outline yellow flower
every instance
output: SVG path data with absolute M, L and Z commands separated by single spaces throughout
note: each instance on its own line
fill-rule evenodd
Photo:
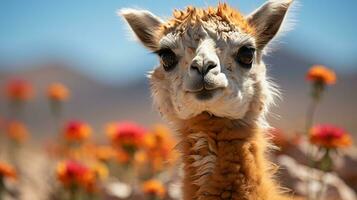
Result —
M 101 180 L 103 180 L 107 178 L 109 174 L 108 168 L 103 164 L 97 163 L 93 165 L 92 169 L 95 173 L 97 177 Z
M 317 83 L 321 83 L 327 85 L 331 85 L 336 83 L 336 76 L 335 72 L 329 69 L 324 66 L 320 65 L 313 65 L 309 70 L 306 76 L 306 79 L 313 82 Z
M 0 179 L 2 178 L 6 178 L 13 179 L 13 180 L 17 178 L 17 175 L 15 169 L 10 165 L 6 163 L 2 162 L 0 162 Z
M 166 191 L 164 185 L 158 180 L 157 180 L 151 179 L 153 180 L 149 180 L 143 183 L 143 191 L 146 195 L 150 195 L 155 196 L 161 198 L 163 198 L 165 195 Z
M 59 101 L 64 101 L 68 99 L 70 94 L 68 88 L 62 84 L 60 83 L 54 83 L 50 85 L 47 90 L 47 95 L 50 100 Z

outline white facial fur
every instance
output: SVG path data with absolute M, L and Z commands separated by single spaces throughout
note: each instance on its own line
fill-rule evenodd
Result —
M 257 68 L 264 68 L 264 65 L 258 65 L 255 60 L 251 69 L 242 68 L 236 61 L 234 57 L 237 53 L 239 48 L 244 45 L 250 45 L 254 44 L 254 39 L 246 34 L 237 32 L 237 30 L 230 32 L 225 32 L 224 35 L 210 34 L 204 26 L 197 26 L 189 33 L 187 33 L 183 36 L 175 36 L 175 34 L 170 34 L 161 40 L 160 45 L 167 47 L 168 45 L 173 50 L 180 59 L 178 64 L 174 70 L 167 72 L 163 70 L 162 66 L 158 66 L 153 74 L 158 73 L 162 75 L 165 79 L 159 79 L 155 76 L 151 76 L 151 83 L 153 88 L 153 92 L 156 93 L 164 87 L 167 92 L 164 92 L 166 97 L 159 97 L 170 101 L 178 118 L 187 119 L 206 111 L 216 116 L 238 119 L 243 118 L 248 109 L 254 93 L 253 83 L 257 82 L 255 74 L 259 71 L 263 72 L 265 71 Z M 217 66 L 207 79 L 216 90 L 211 98 L 204 100 L 198 99 L 195 91 L 196 82 L 200 82 L 201 77 L 196 71 L 192 70 L 190 66 L 195 63 L 210 62 L 215 62 Z M 197 64 L 198 68 L 205 64 Z M 164 106 L 160 103 L 156 103 L 160 107 Z
M 144 45 L 154 51 L 165 48 L 173 51 L 178 58 L 178 63 L 171 71 L 165 71 L 161 63 L 149 75 L 154 102 L 163 116 L 170 119 L 189 119 L 203 112 L 207 112 L 215 116 L 233 119 L 243 119 L 252 118 L 256 120 L 267 108 L 272 99 L 274 91 L 272 86 L 266 79 L 266 68 L 261 58 L 264 47 L 274 36 L 278 31 L 290 4 L 292 0 L 281 0 L 277 1 L 269 1 L 246 18 L 248 22 L 256 28 L 257 34 L 253 36 L 243 31 L 238 27 L 219 21 L 208 21 L 195 24 L 184 31 L 174 30 L 159 38 L 154 34 L 156 25 L 163 22 L 147 11 L 123 10 L 121 13 Z M 255 49 L 254 59 L 251 68 L 245 68 L 238 63 L 235 58 L 239 49 L 245 45 Z M 205 84 L 202 84 L 202 71 L 207 71 L 203 79 Z M 142 21 L 149 21 L 149 24 L 143 24 Z M 152 19 L 147 20 L 148 16 Z

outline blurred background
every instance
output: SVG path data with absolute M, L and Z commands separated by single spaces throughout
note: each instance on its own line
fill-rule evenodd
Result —
M 206 0 L 156 1 L 134 1 L 108 0 L 103 2 L 93 1 L 75 1 L 65 0 L 56 2 L 43 0 L 33 0 L 26 3 L 19 0 L 1 1 L 0 26 L 0 78 L 1 86 L 8 78 L 17 77 L 29 80 L 35 85 L 38 97 L 32 101 L 26 117 L 37 135 L 46 134 L 49 128 L 47 107 L 41 106 L 46 100 L 39 97 L 48 83 L 56 81 L 64 82 L 73 92 L 73 97 L 66 107 L 66 116 L 86 120 L 97 126 L 111 119 L 134 119 L 146 125 L 161 120 L 152 108 L 145 74 L 157 64 L 157 58 L 133 40 L 123 20 L 116 15 L 117 8 L 130 7 L 147 9 L 164 18 L 171 16 L 172 8 L 183 8 L 188 5 L 203 6 L 216 5 L 217 1 Z M 294 25 L 294 29 L 275 40 L 272 51 L 266 57 L 269 73 L 281 88 L 283 100 L 279 102 L 270 118 L 273 125 L 292 132 L 301 131 L 307 103 L 308 88 L 304 80 L 307 69 L 314 64 L 323 64 L 335 70 L 338 76 L 337 85 L 331 88 L 318 111 L 318 121 L 338 124 L 355 133 L 357 129 L 356 119 L 357 111 L 357 94 L 355 90 L 357 83 L 357 46 L 354 41 L 357 30 L 356 22 L 357 14 L 354 10 L 357 5 L 355 1 L 343 3 L 333 0 L 299 0 L 289 16 Z M 263 0 L 226 1 L 247 15 L 264 2 Z M 0 113 L 7 113 L 3 96 L 0 99 Z
M 58 1 L 36 0 L 27 1 L 15 0 L 8 1 L 0 0 L 0 159 L 6 160 L 14 166 L 20 180 L 15 184 L 3 182 L 3 177 L 11 176 L 10 169 L 0 162 L 0 197 L 4 188 L 9 190 L 6 200 L 11 199 L 66 199 L 57 195 L 63 192 L 59 186 L 60 181 L 66 186 L 62 175 L 72 179 L 74 174 L 62 172 L 63 166 L 84 170 L 80 163 L 72 162 L 73 158 L 89 165 L 104 163 L 109 170 L 109 178 L 101 184 L 104 197 L 99 199 L 143 199 L 136 190 L 138 183 L 132 185 L 126 178 L 136 180 L 132 171 L 151 170 L 150 166 L 158 167 L 157 171 L 152 170 L 151 177 L 159 179 L 164 183 L 148 182 L 146 186 L 150 193 L 152 188 L 166 199 L 180 199 L 179 181 L 180 171 L 176 153 L 172 150 L 177 141 L 165 126 L 152 126 L 163 122 L 152 105 L 146 74 L 158 63 L 157 58 L 133 39 L 126 24 L 116 13 L 118 9 L 128 7 L 146 9 L 165 19 L 170 17 L 174 8 L 182 9 L 189 5 L 204 7 L 217 5 L 219 1 L 209 0 L 152 1 L 136 0 L 129 1 L 119 0 L 96 1 L 92 0 L 66 0 Z M 357 1 L 315 0 L 301 0 L 296 1 L 288 17 L 288 28 L 293 25 L 291 30 L 278 36 L 272 43 L 271 50 L 265 57 L 269 75 L 280 87 L 282 97 L 269 115 L 269 120 L 275 129 L 273 142 L 281 149 L 273 153 L 272 159 L 283 167 L 279 172 L 283 186 L 291 189 L 295 194 L 303 196 L 309 195 L 305 185 L 311 179 L 320 185 L 311 188 L 326 189 L 326 199 L 357 200 L 357 172 L 355 168 L 357 161 L 357 149 L 353 147 L 342 154 L 337 154 L 333 156 L 334 172 L 328 174 L 330 178 L 326 188 L 322 183 L 322 172 L 314 165 L 316 172 L 313 177 L 306 158 L 307 142 L 297 134 L 304 132 L 307 109 L 311 99 L 311 84 L 306 81 L 306 73 L 312 65 L 320 64 L 334 70 L 337 76 L 337 83 L 328 88 L 318 106 L 314 124 L 332 124 L 345 129 L 357 141 L 357 56 L 356 34 Z M 34 89 L 35 95 L 22 107 L 16 101 L 12 102 L 7 99 L 7 83 L 13 80 L 26 80 Z M 114 130 L 119 134 L 128 132 L 137 134 L 134 138 L 148 137 L 151 145 L 138 147 L 136 152 L 115 146 L 115 138 L 108 137 L 108 142 L 104 143 L 105 134 Z M 48 87 L 53 82 L 63 83 L 70 90 L 70 99 L 62 104 L 60 118 L 56 105 L 50 104 L 46 96 Z M 2 133 L 6 119 L 17 113 L 16 109 L 21 110 L 21 117 L 17 116 L 24 123 L 31 134 L 31 142 L 24 145 L 20 145 L 27 130 L 16 123 L 6 136 Z M 246 15 L 265 2 L 264 0 L 226 0 L 231 5 Z M 113 121 L 135 121 L 134 125 L 130 123 L 116 124 L 105 130 L 104 125 Z M 94 140 L 89 140 L 89 128 L 81 122 L 87 122 L 93 130 Z M 66 133 L 80 134 L 82 138 L 67 138 Z M 63 130 L 63 120 L 71 120 Z M 67 158 L 67 162 L 59 163 L 56 169 L 56 162 Z M 169 195 L 163 195 L 164 184 Z M 58 135 L 58 131 L 64 131 L 62 135 Z M 61 88 L 54 91 L 61 93 Z M 151 129 L 147 135 L 146 128 Z

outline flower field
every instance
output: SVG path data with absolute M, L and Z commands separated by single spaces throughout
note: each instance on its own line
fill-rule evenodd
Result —
M 48 85 L 45 91 L 37 91 L 29 81 L 22 79 L 10 79 L 2 89 L 3 94 L 6 98 L 7 113 L 0 113 L 0 200 L 17 199 L 56 199 L 60 200 L 111 199 L 146 199 L 151 200 L 174 199 L 180 199 L 180 178 L 183 172 L 180 164 L 179 153 L 175 150 L 178 142 L 177 135 L 165 124 L 156 124 L 146 126 L 134 121 L 110 121 L 99 127 L 94 128 L 88 123 L 80 119 L 67 118 L 62 114 L 68 102 L 72 100 L 71 89 L 59 82 Z M 282 183 L 297 196 L 315 200 L 322 199 L 356 199 L 357 183 L 357 169 L 352 170 L 349 164 L 356 165 L 357 159 L 347 155 L 356 152 L 353 147 L 352 135 L 332 122 L 327 124 L 316 123 L 316 113 L 328 90 L 338 83 L 338 78 L 332 70 L 320 65 L 314 65 L 306 74 L 306 80 L 310 86 L 310 104 L 306 106 L 305 126 L 303 132 L 292 135 L 285 132 L 277 127 L 266 133 L 277 148 L 271 153 L 272 159 L 282 166 L 282 171 L 277 173 L 282 179 Z M 24 117 L 24 111 L 31 103 L 32 98 L 45 98 L 48 103 L 48 111 L 54 123 L 52 129 L 55 134 L 44 142 L 32 135 Z

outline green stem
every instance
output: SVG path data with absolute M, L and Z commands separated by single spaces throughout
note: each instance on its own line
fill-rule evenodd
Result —
M 69 191 L 70 193 L 70 200 L 78 200 L 81 198 L 79 198 L 80 196 L 79 191 L 77 187 L 78 186 L 72 186 Z
M 76 193 L 74 189 L 71 188 L 69 191 L 69 199 L 71 200 L 75 200 L 75 195 L 76 197 L 75 193 Z
M 314 122 L 314 119 L 318 102 L 319 101 L 315 98 L 313 98 L 308 107 L 307 113 L 306 115 L 305 130 L 305 134 L 308 140 L 308 138 L 309 132 Z M 313 170 L 313 163 L 312 146 L 310 143 L 307 147 L 306 157 L 308 162 L 308 164 L 307 162 L 311 174 L 312 176 Z M 311 199 L 310 189 L 309 187 L 310 181 L 311 180 L 307 179 L 306 184 L 307 198 L 310 199 Z
M 5 156 L 2 154 L 6 154 L 7 145 L 5 144 L 8 142 L 4 141 L 8 138 L 5 138 L 5 134 L 0 127 L 0 157 L 1 157 Z
M 323 172 L 319 178 L 319 182 L 321 186 L 321 188 L 319 192 L 317 194 L 316 198 L 317 200 L 321 200 L 323 192 L 324 191 L 326 186 L 326 182 L 324 178 L 325 178 L 327 172 L 331 171 L 333 164 L 330 154 L 330 150 L 328 149 L 326 149 L 325 153 L 321 160 L 320 167 L 320 168 Z
M 88 200 L 95 200 L 100 199 L 96 196 L 99 196 L 93 193 L 89 193 L 87 194 Z
M 50 103 L 50 109 L 53 116 L 55 125 L 58 130 L 60 130 L 61 126 L 62 116 L 63 109 L 62 102 L 57 101 L 53 100 L 50 100 L 49 105 Z
M 309 136 L 309 132 L 314 123 L 314 119 L 318 103 L 321 101 L 323 92 L 324 92 L 325 86 L 323 82 L 315 82 L 312 87 L 311 98 L 312 96 L 312 101 L 311 101 L 306 114 L 305 130 L 305 134 L 308 140 Z M 313 150 L 311 144 L 309 144 L 307 148 L 306 156 L 308 161 L 308 167 L 310 167 L 311 171 L 311 177 L 313 177 L 313 170 L 314 160 L 313 162 L 314 155 L 312 154 Z M 306 183 L 308 199 L 311 199 L 311 197 L 309 185 L 310 183 L 309 179 L 307 179 Z
M 4 199 L 5 191 L 5 186 L 4 181 L 2 177 L 0 177 L 0 200 L 3 200 Z
M 318 102 L 318 100 L 314 99 L 310 102 L 310 106 L 309 104 L 306 116 L 305 129 L 305 134 L 308 136 L 309 131 L 311 128 L 314 122 L 314 119 L 315 115 Z
M 161 199 L 154 194 L 149 194 L 148 200 L 159 200 Z

